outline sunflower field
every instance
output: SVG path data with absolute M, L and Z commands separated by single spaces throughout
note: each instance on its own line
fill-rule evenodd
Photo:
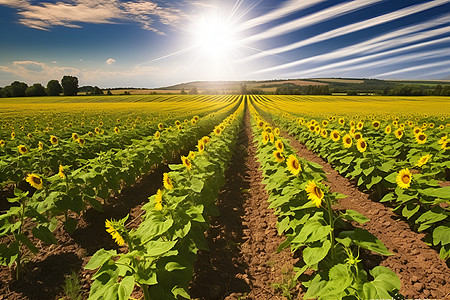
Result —
M 381 265 L 374 257 L 386 258 L 400 255 L 365 226 L 372 221 L 365 214 L 352 208 L 341 209 L 335 204 L 350 195 L 332 191 L 330 184 L 333 179 L 321 164 L 299 154 L 297 142 L 325 162 L 374 202 L 392 210 L 399 220 L 406 222 L 414 234 L 422 234 L 424 242 L 445 266 L 450 260 L 450 113 L 447 98 L 308 96 L 220 95 L 134 95 L 126 96 L 49 97 L 2 100 L 0 106 L 0 278 L 4 284 L 0 291 L 12 299 L 38 297 L 21 291 L 17 287 L 21 281 L 29 283 L 33 271 L 56 252 L 60 254 L 76 250 L 80 261 L 75 267 L 75 276 L 84 284 L 70 295 L 67 280 L 46 291 L 51 299 L 191 299 L 193 282 L 199 273 L 197 262 L 225 232 L 212 236 L 221 211 L 218 201 L 228 183 L 238 176 L 246 183 L 234 187 L 242 197 L 250 197 L 252 187 L 248 182 L 259 181 L 268 209 L 277 222 L 269 226 L 264 220 L 263 239 L 250 235 L 236 243 L 231 241 L 222 248 L 243 249 L 244 242 L 269 239 L 271 226 L 280 241 L 273 252 L 287 251 L 295 259 L 289 287 L 283 282 L 283 297 L 311 299 L 403 299 L 404 283 L 409 284 L 398 270 Z M 257 167 L 241 166 L 246 175 L 229 174 L 237 157 L 250 157 L 253 149 Z M 212 286 L 209 299 L 225 298 L 239 274 L 222 280 L 225 287 Z M 226 268 L 222 265 L 212 267 L 215 260 L 229 258 L 235 269 L 246 267 L 231 254 L 219 254 L 220 258 L 209 258 L 208 264 L 225 278 Z M 82 244 L 80 236 L 88 227 L 98 231 L 99 246 Z M 129 191 L 138 190 L 139 205 L 124 206 Z M 234 297 L 245 299 L 259 299 L 247 291 Z M 250 222 L 246 214 L 237 216 L 243 227 Z M 265 272 L 259 271 L 244 278 L 249 281 Z M 258 208 L 248 210 L 259 216 L 263 214 Z M 117 213 L 111 213 L 116 207 L 129 207 Z M 263 250 L 256 248 L 251 250 L 256 257 Z M 277 284 L 267 282 L 266 291 Z M 251 178 L 260 171 L 261 179 Z M 235 214 L 241 208 L 233 207 Z

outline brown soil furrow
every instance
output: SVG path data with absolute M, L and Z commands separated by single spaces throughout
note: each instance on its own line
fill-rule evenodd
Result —
M 191 294 L 194 298 L 207 299 L 283 299 L 282 295 L 272 287 L 272 283 L 281 282 L 284 275 L 292 272 L 295 259 L 288 249 L 276 254 L 277 246 L 283 241 L 283 237 L 278 236 L 275 227 L 277 219 L 272 210 L 268 209 L 268 195 L 261 183 L 262 175 L 255 157 L 256 147 L 251 143 L 252 137 L 249 112 L 247 112 L 243 131 L 230 167 L 226 173 L 226 183 L 219 195 L 217 204 L 221 215 L 211 219 L 211 227 L 207 234 L 210 251 L 200 251 L 194 270 L 194 275 L 191 285 Z
M 331 191 L 344 194 L 349 197 L 339 200 L 337 209 L 352 209 L 370 218 L 369 222 L 358 226 L 367 230 L 379 238 L 394 255 L 386 257 L 375 255 L 366 258 L 368 267 L 373 267 L 377 264 L 388 267 L 396 273 L 400 279 L 402 284 L 401 293 L 407 298 L 419 298 L 450 299 L 450 282 L 449 278 L 450 270 L 444 261 L 440 259 L 438 253 L 423 242 L 425 234 L 412 231 L 407 223 L 402 220 L 389 208 L 380 203 L 371 201 L 368 194 L 362 192 L 349 180 L 341 175 L 329 164 L 315 154 L 294 138 L 283 133 L 284 137 L 290 139 L 291 143 L 298 155 L 313 162 L 319 163 L 327 174 Z

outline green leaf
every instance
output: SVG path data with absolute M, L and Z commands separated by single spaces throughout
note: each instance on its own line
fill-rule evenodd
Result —
M 31 252 L 35 254 L 39 252 L 39 251 L 31 241 L 23 234 L 16 234 L 15 236 L 17 240 L 18 240 L 23 244 L 27 246 L 30 250 Z
M 132 292 L 135 285 L 135 283 L 134 276 L 127 276 L 123 278 L 119 285 L 118 292 L 119 300 L 128 300 Z
M 57 244 L 57 240 L 56 239 L 52 233 L 47 227 L 43 226 L 39 226 L 32 229 L 32 232 L 34 236 L 42 241 L 46 244 Z
M 403 207 L 402 211 L 402 215 L 408 219 L 414 215 L 420 208 L 420 205 L 416 205 L 412 203 L 408 203 Z
M 434 245 L 438 245 L 440 243 L 443 245 L 450 244 L 450 227 L 446 226 L 439 226 L 435 228 L 433 232 L 433 243 Z
M 348 156 L 343 159 L 341 159 L 341 162 L 346 165 L 348 165 L 353 161 L 354 157 L 352 156 Z
M 167 252 L 173 248 L 177 242 L 178 241 L 167 241 L 169 242 L 161 241 L 148 241 L 145 246 L 148 252 L 148 255 L 152 257 L 159 256 Z
M 191 299 L 191 298 L 188 292 L 184 288 L 180 287 L 174 287 L 172 290 L 172 294 L 174 295 L 177 300 L 179 295 L 180 296 L 187 299 Z
M 173 262 L 168 262 L 165 266 L 165 270 L 169 271 L 167 272 L 173 272 L 171 271 L 186 269 L 186 267 L 181 265 L 181 264 L 171 261 Z
M 17 241 L 12 243 L 9 246 L 5 243 L 0 244 L 0 265 L 7 266 L 11 266 L 16 260 L 18 256 L 19 252 L 19 245 Z
M 322 239 L 330 233 L 332 229 L 330 225 L 324 225 L 320 222 L 311 218 L 311 219 L 307 221 L 303 227 L 300 232 L 294 239 L 291 243 L 299 243 L 304 244 L 310 242 L 314 242 Z
M 367 183 L 367 188 L 371 188 L 374 185 L 378 183 L 383 179 L 382 177 L 377 175 L 378 176 L 372 176 L 371 181 L 368 185 Z
M 387 268 L 382 266 L 378 266 L 369 271 L 372 276 L 373 276 L 374 280 L 370 282 L 364 284 L 363 288 L 364 294 L 364 299 L 390 299 L 392 298 L 391 294 L 400 289 L 401 284 L 399 279 L 395 273 Z
M 396 184 L 396 178 L 398 174 L 398 172 L 394 172 L 390 174 L 385 177 L 384 179 L 388 182 Z
M 388 256 L 393 254 L 387 250 L 387 249 L 381 241 L 373 235 L 367 231 L 360 228 L 356 228 L 352 231 L 345 231 L 341 232 L 339 237 L 342 238 L 349 237 L 353 243 L 363 248 Z
M 328 253 L 331 247 L 331 242 L 328 240 L 326 240 L 322 242 L 316 242 L 309 246 L 304 249 L 303 250 L 303 259 L 305 263 L 309 266 L 316 264 L 324 259 Z
M 385 195 L 380 201 L 381 202 L 390 202 L 394 200 L 395 198 L 395 197 L 394 193 L 389 193 Z
M 201 192 L 204 186 L 204 181 L 200 180 L 196 178 L 192 178 L 191 183 L 191 189 L 196 192 L 199 193 Z
M 419 193 L 426 196 L 439 198 L 444 199 L 450 199 L 450 186 L 446 186 L 448 187 L 433 188 L 429 188 L 421 190 L 418 190 Z
M 369 175 L 373 172 L 375 168 L 373 166 L 371 167 L 370 167 L 366 169 L 363 170 L 364 175 L 368 176 Z
M 66 221 L 64 223 L 64 227 L 66 231 L 70 234 L 71 234 L 75 231 L 77 224 L 77 219 L 72 218 L 68 217 Z
M 363 224 L 369 221 L 370 219 L 360 213 L 353 210 L 347 209 L 345 213 L 341 215 L 342 218 L 351 221 L 355 221 L 361 224 Z
M 418 231 L 422 231 L 428 228 L 434 223 L 441 221 L 447 218 L 446 214 L 442 212 L 434 212 L 433 210 L 429 210 L 421 215 L 416 221 L 416 224 L 420 224 Z
M 107 261 L 111 259 L 113 257 L 117 255 L 117 254 L 116 250 L 110 250 L 100 249 L 93 255 L 87 264 L 86 263 L 85 269 L 92 270 L 94 270 L 101 266 Z

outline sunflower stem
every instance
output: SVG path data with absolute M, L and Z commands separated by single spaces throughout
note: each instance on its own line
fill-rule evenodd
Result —
M 330 224 L 331 228 L 330 236 L 331 244 L 331 249 L 330 247 L 332 264 L 333 266 L 335 261 L 334 256 L 334 249 L 335 245 L 334 234 L 334 224 L 333 211 L 331 207 L 331 201 L 330 201 L 327 196 L 326 203 L 327 201 L 327 206 L 329 217 Z
M 20 200 L 22 211 L 21 209 L 20 221 L 21 223 L 18 232 L 17 238 L 16 238 L 19 242 L 19 250 L 16 263 L 16 272 L 15 277 L 16 275 L 16 280 L 20 280 L 21 266 L 22 251 L 21 253 L 22 244 L 19 237 L 22 233 L 24 220 L 25 212 L 25 207 L 26 205 L 25 198 L 22 198 L 21 201 Z
M 148 285 L 142 285 L 142 287 L 144 295 L 144 300 L 151 300 L 150 295 L 148 288 Z

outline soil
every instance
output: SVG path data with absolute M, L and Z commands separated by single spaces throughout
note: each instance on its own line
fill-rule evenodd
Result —
M 279 253 L 275 251 L 284 238 L 277 235 L 276 226 L 277 219 L 272 210 L 268 209 L 268 196 L 261 182 L 262 176 L 258 163 L 255 158 L 256 148 L 252 142 L 252 134 L 250 124 L 250 116 L 247 111 L 245 119 L 245 126 L 239 137 L 238 145 L 230 166 L 226 173 L 226 183 L 219 195 L 217 203 L 220 212 L 220 216 L 212 218 L 210 228 L 207 233 L 207 238 L 210 251 L 199 251 L 190 290 L 191 296 L 196 299 L 284 299 L 280 291 L 274 289 L 272 283 L 280 283 L 292 276 L 295 260 L 291 252 L 287 249 Z M 298 293 L 299 285 L 295 283 L 291 291 L 294 295 Z
M 397 274 L 401 281 L 401 288 L 400 293 L 408 299 L 450 299 L 450 271 L 445 261 L 441 260 L 436 250 L 431 248 L 423 241 L 425 234 L 412 231 L 408 224 L 404 221 L 389 208 L 378 202 L 373 202 L 368 194 L 361 192 L 355 184 L 341 175 L 329 164 L 315 154 L 294 138 L 283 131 L 283 136 L 291 141 L 291 146 L 297 151 L 297 155 L 322 166 L 327 176 L 331 190 L 348 196 L 339 200 L 336 208 L 341 210 L 352 209 L 368 217 L 370 221 L 362 225 L 355 223 L 351 225 L 365 229 L 380 239 L 393 255 L 387 256 L 368 254 L 363 258 L 367 263 L 367 267 L 372 268 L 378 264 L 389 268 Z

